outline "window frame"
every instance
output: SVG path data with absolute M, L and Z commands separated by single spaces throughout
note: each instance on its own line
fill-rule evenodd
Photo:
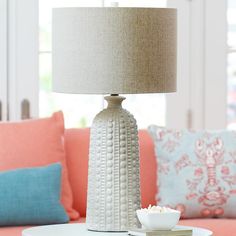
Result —
M 27 100 L 30 105 L 30 117 L 38 117 L 38 96 L 34 95 L 38 93 L 38 40 L 38 0 L 24 0 L 24 4 L 23 4 L 17 0 L 1 0 L 5 7 L 1 15 L 5 15 L 6 27 L 5 37 L 7 41 L 5 44 L 5 56 L 4 60 L 6 64 L 7 71 L 5 75 L 5 87 L 3 87 L 6 99 L 5 98 L 7 113 L 7 115 L 4 115 L 6 120 L 20 120 L 22 115 L 22 101 Z
M 205 5 L 205 50 L 205 66 L 204 70 L 205 84 L 204 83 L 205 91 L 205 104 L 204 108 L 205 114 L 205 127 L 211 129 L 223 129 L 227 128 L 227 60 L 227 51 L 228 53 L 227 44 L 227 1 L 223 1 L 207 0 L 209 1 L 204 1 Z M 214 11 L 212 10 L 214 5 Z
M 179 17 L 178 30 L 179 37 L 178 44 L 178 90 L 176 94 L 167 96 L 168 109 L 167 116 L 167 126 L 178 128 L 205 129 L 225 129 L 227 126 L 226 112 L 227 108 L 227 74 L 226 76 L 227 28 L 226 15 L 227 5 L 227 1 L 203 0 L 178 0 L 180 1 L 169 0 L 169 6 L 175 7 L 179 7 L 178 16 Z M 173 117 L 177 118 L 174 121 Z

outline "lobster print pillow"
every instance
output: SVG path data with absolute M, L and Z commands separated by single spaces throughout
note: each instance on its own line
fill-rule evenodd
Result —
M 236 205 L 236 131 L 204 131 L 174 130 L 167 129 L 152 125 L 148 129 L 154 141 L 155 149 L 158 165 L 158 192 L 156 198 L 159 205 L 166 206 L 180 210 L 182 214 L 182 218 L 192 218 L 199 217 L 203 218 L 216 217 L 226 217 L 231 218 L 236 217 L 236 213 L 235 209 Z

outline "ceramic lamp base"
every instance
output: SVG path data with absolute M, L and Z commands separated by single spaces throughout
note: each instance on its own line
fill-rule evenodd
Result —
M 103 231 L 126 231 L 130 228 L 136 228 L 140 225 L 136 215 L 136 210 L 140 208 L 140 172 L 139 155 L 138 132 L 136 122 L 133 116 L 126 110 L 122 108 L 121 103 L 126 98 L 119 96 L 108 96 L 104 98 L 108 103 L 108 107 L 99 113 L 95 118 L 91 128 L 89 162 L 88 190 L 87 203 L 87 216 L 86 221 L 88 230 Z

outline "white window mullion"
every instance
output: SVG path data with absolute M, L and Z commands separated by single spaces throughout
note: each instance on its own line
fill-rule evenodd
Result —
M 166 94 L 166 126 L 176 128 L 187 128 L 190 123 L 188 119 L 189 118 L 190 98 L 190 45 L 190 2 L 185 0 L 180 0 L 176 1 L 172 0 L 168 0 L 167 6 L 170 7 L 177 8 L 178 23 L 177 28 L 178 32 L 177 37 L 177 92 L 172 94 Z
M 204 13 L 205 12 L 204 5 L 204 0 L 193 0 L 189 1 L 190 5 L 190 89 L 189 87 L 190 95 L 190 105 L 189 109 L 191 112 L 191 127 L 189 128 L 196 129 L 205 129 L 204 118 L 204 106 L 205 100 L 204 102 L 205 97 L 204 80 L 205 60 L 204 55 L 205 51 L 204 27 L 205 22 Z
M 8 0 L 8 65 L 8 73 L 9 95 L 9 115 L 11 120 L 17 120 L 21 119 L 21 104 L 24 99 L 30 102 L 30 116 L 34 117 L 38 115 L 38 50 L 38 0 L 26 0 L 22 1 L 14 0 Z
M 0 117 L 2 121 L 6 121 L 7 119 L 7 0 L 0 0 L 0 104 L 1 102 L 0 106 L 1 112 L 0 110 L 1 117 Z
M 207 0 L 205 3 L 205 127 L 211 129 L 224 129 L 227 125 L 227 121 L 226 117 L 227 113 L 227 80 L 226 71 L 227 42 L 227 1 L 223 1 Z

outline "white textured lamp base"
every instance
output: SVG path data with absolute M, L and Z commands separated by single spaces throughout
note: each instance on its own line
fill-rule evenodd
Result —
M 103 231 L 126 231 L 130 228 L 135 228 L 140 225 L 136 216 L 136 210 L 140 208 L 140 172 L 139 155 L 138 132 L 136 122 L 133 116 L 126 110 L 122 108 L 121 103 L 126 98 L 118 96 L 109 96 L 105 98 L 108 103 L 108 107 L 99 113 L 95 118 L 91 130 L 90 143 L 88 187 L 87 206 L 87 216 L 86 221 L 88 230 Z

